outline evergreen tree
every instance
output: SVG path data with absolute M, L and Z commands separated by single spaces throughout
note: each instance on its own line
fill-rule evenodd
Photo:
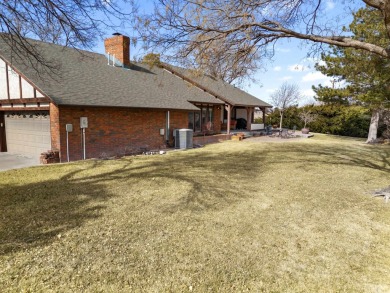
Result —
M 321 85 L 313 88 L 317 95 L 317 99 L 325 103 L 348 104 L 360 104 L 370 108 L 372 112 L 371 122 L 367 142 L 369 142 L 376 139 L 380 113 L 384 108 L 389 106 L 390 100 L 390 60 L 378 56 L 367 51 L 357 50 L 353 48 L 332 47 L 328 54 L 322 54 L 322 59 L 325 64 L 317 64 L 316 69 L 320 71 L 325 75 L 333 77 L 335 82 L 345 82 L 344 88 L 325 87 Z M 359 9 L 354 15 L 354 20 L 345 31 L 350 33 L 353 39 L 370 42 L 384 46 L 388 43 L 385 26 L 380 20 L 383 16 L 376 10 L 370 7 Z

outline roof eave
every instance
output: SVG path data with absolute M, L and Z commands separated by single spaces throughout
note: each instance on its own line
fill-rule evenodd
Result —
M 118 108 L 139 109 L 160 110 L 168 111 L 166 110 L 175 111 L 200 111 L 200 109 L 195 106 L 190 108 L 179 108 L 159 107 L 144 107 L 138 106 L 118 105 L 101 105 L 73 104 L 59 103 L 58 106 L 73 107 L 85 107 L 94 108 L 92 107 L 101 108 Z
M 252 104 L 236 104 L 232 106 L 237 107 L 253 107 L 268 108 L 272 108 L 274 107 L 270 105 L 266 105 Z
M 206 104 L 219 105 L 223 105 L 226 103 L 222 101 L 218 102 L 219 101 L 215 102 L 203 101 L 192 100 L 188 100 L 188 102 L 198 104 Z

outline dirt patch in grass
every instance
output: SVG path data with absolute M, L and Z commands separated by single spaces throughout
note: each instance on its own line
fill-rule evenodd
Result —
M 144 156 L 105 161 L 90 161 L 9 171 L 0 174 L 0 286 L 4 292 L 25 291 L 51 291 L 94 292 L 98 291 L 131 292 L 254 292 L 336 292 L 389 292 L 390 252 L 388 248 L 390 237 L 390 204 L 386 204 L 379 198 L 371 198 L 367 192 L 390 184 L 390 148 L 383 146 L 367 146 L 359 140 L 317 135 L 310 139 L 280 143 L 261 143 L 250 139 L 240 142 L 225 142 L 190 151 L 172 152 L 162 156 Z

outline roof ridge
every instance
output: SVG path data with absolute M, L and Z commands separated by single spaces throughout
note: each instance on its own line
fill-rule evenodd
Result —
M 87 49 L 86 48 L 84 49 L 72 46 L 63 45 L 63 44 L 52 43 L 47 41 L 36 39 L 34 39 L 30 37 L 23 37 L 23 39 L 29 42 L 38 44 L 47 45 L 45 46 L 59 47 L 63 49 L 70 50 L 74 50 L 82 53 L 84 52 L 89 54 L 93 54 L 100 55 L 104 56 L 106 54 L 99 53 L 94 51 L 90 51 Z M 0 38 L 4 38 L 1 36 L 10 36 L 11 34 L 4 33 L 0 33 Z M 15 37 L 19 39 L 19 37 L 15 36 Z M 89 48 L 90 50 L 92 49 L 90 48 Z

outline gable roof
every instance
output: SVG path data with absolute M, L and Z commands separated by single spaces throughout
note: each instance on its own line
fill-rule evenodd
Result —
M 42 54 L 45 59 L 52 61 L 59 67 L 53 75 L 48 71 L 44 71 L 38 74 L 36 70 L 27 64 L 26 60 L 22 60 L 13 56 L 10 47 L 0 39 L 0 57 L 12 67 L 24 76 L 42 92 L 49 97 L 58 105 L 97 106 L 171 109 L 190 110 L 200 110 L 188 101 L 194 101 L 202 103 L 223 104 L 221 100 L 191 85 L 185 83 L 168 72 L 158 67 L 150 68 L 146 65 L 134 62 L 130 68 L 109 66 L 105 55 L 75 49 L 28 39 Z
M 175 74 L 189 81 L 215 96 L 224 101 L 234 106 L 255 107 L 273 107 L 273 106 L 257 98 L 238 88 L 219 79 L 217 79 L 208 75 L 197 72 L 179 67 L 164 64 L 165 68 Z
M 189 70 L 165 64 L 160 68 L 156 66 L 152 68 L 145 64 L 132 62 L 131 67 L 125 68 L 108 65 L 108 60 L 105 55 L 38 41 L 30 39 L 25 39 L 38 50 L 46 60 L 55 65 L 54 73 L 49 70 L 44 70 L 38 73 L 36 69 L 27 65 L 28 61 L 19 56 L 15 56 L 10 47 L 0 34 L 0 57 L 14 69 L 21 74 L 34 85 L 37 89 L 50 98 L 58 105 L 99 106 L 170 109 L 191 110 L 199 110 L 193 103 L 216 104 L 228 103 L 234 106 L 255 107 L 272 107 L 271 105 L 229 84 L 206 75 L 198 75 Z

